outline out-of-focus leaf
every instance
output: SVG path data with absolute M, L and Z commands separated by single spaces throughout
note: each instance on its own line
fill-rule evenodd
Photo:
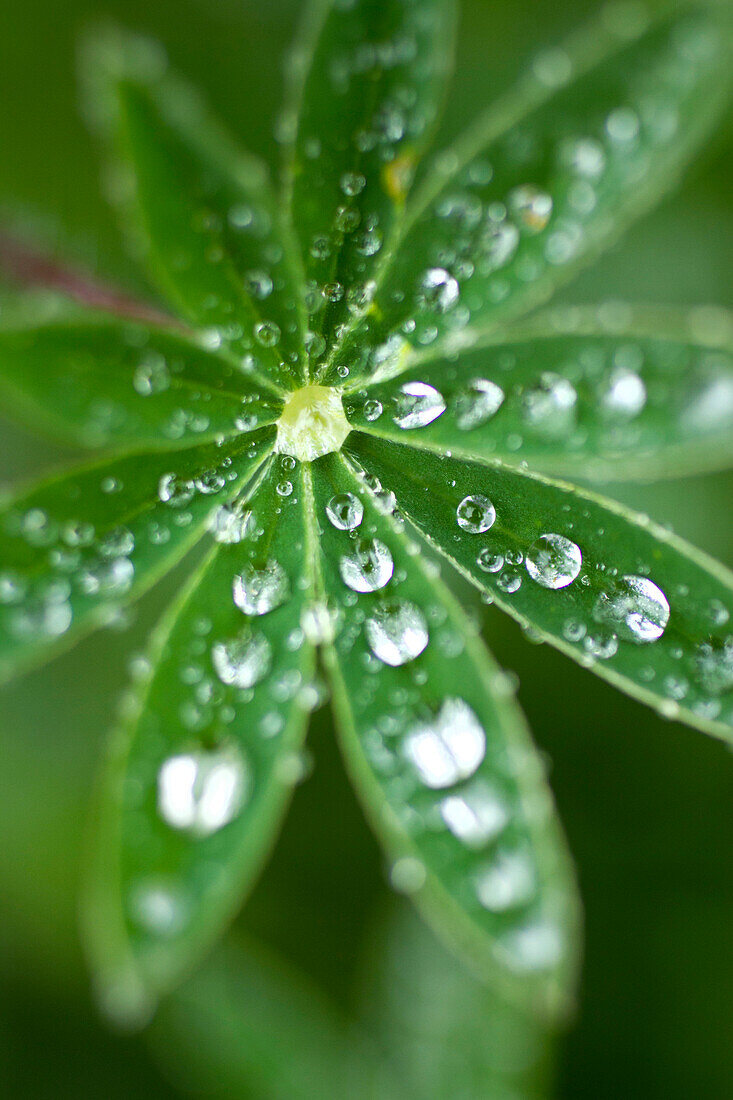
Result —
M 307 277 L 312 349 L 318 356 L 329 349 L 335 330 L 361 308 L 371 292 L 371 277 L 401 216 L 416 167 L 430 137 L 443 95 L 452 56 L 455 0 L 361 0 L 346 4 L 333 0 L 317 0 L 311 7 L 304 45 L 295 56 L 293 66 L 299 75 L 284 123 L 293 136 L 288 158 L 288 182 L 293 221 L 302 249 Z
M 698 4 L 648 24 L 643 8 L 605 7 L 599 21 L 563 49 L 552 50 L 536 59 L 532 73 L 516 93 L 499 102 L 439 161 L 414 198 L 392 264 L 386 264 L 376 294 L 363 322 L 333 358 L 333 366 L 347 367 L 353 380 L 399 362 L 409 347 L 424 347 L 471 326 L 495 327 L 535 307 L 657 201 L 670 188 L 711 129 L 728 96 L 731 61 L 730 15 L 721 7 Z
M 302 773 L 301 749 L 313 688 L 314 650 L 299 625 L 308 593 L 299 582 L 304 548 L 301 475 L 275 458 L 258 490 L 251 520 L 214 549 L 162 623 L 128 704 L 122 728 L 113 743 L 100 801 L 86 917 L 87 940 L 100 994 L 109 1013 L 123 1020 L 139 1022 L 221 932 L 242 901 L 267 856 L 294 783 Z M 290 494 L 281 493 L 289 476 Z
M 390 497 L 376 495 L 338 456 L 327 456 L 312 465 L 314 502 L 320 533 L 324 658 L 332 687 L 335 714 L 347 766 L 375 830 L 392 856 L 392 884 L 410 893 L 450 943 L 499 984 L 528 999 L 538 1013 L 561 1013 L 571 997 L 578 950 L 577 905 L 569 863 L 543 772 L 506 678 L 497 670 L 470 623 L 389 511 Z
M 246 362 L 247 368 L 290 390 L 306 375 L 303 354 L 304 309 L 293 248 L 272 197 L 265 167 L 237 146 L 210 116 L 193 91 L 168 73 L 166 59 L 157 46 L 144 40 L 109 35 L 90 48 L 88 100 L 103 130 L 111 136 L 119 163 L 118 191 L 132 208 L 149 267 L 165 294 L 190 322 L 205 329 L 211 347 L 225 346 Z
M 539 639 L 549 642 L 623 691 L 652 706 L 662 713 L 729 741 L 733 740 L 733 641 L 730 619 L 733 608 L 733 574 L 661 527 L 611 501 L 538 476 L 493 464 L 458 460 L 352 432 L 348 449 L 395 495 L 399 509 L 456 568 Z
M 225 505 L 241 492 L 273 446 L 274 430 L 265 428 L 262 433 L 230 443 L 226 448 L 210 444 L 183 449 L 174 453 L 151 452 L 106 460 L 51 479 L 2 503 L 0 514 L 0 680 L 47 658 L 96 626 L 112 621 L 121 609 L 167 572 L 202 535 L 215 512 L 222 516 L 217 525 L 225 527 L 231 516 Z
M 381 436 L 403 441 L 404 433 L 398 422 L 408 406 L 417 411 L 419 397 L 439 415 L 419 429 L 419 445 L 463 456 L 520 464 L 545 473 L 582 478 L 663 477 L 727 467 L 733 458 L 733 318 L 717 311 L 697 310 L 681 317 L 679 310 L 636 310 L 614 304 L 591 310 L 560 310 L 525 325 L 515 335 L 490 337 L 434 359 L 430 352 L 405 361 L 399 378 L 346 395 L 350 421 L 359 428 L 375 424 Z
M 405 1096 L 390 1084 L 386 1068 L 378 1063 L 318 993 L 276 959 L 269 958 L 263 946 L 252 943 L 228 945 L 164 1004 L 151 1030 L 152 1045 L 171 1076 L 186 1092 L 193 1088 L 210 1098 L 254 1096 L 259 1100 L 317 1100 L 340 1097 L 368 1100 Z
M 373 951 L 366 958 L 363 1016 L 365 1024 L 401 1078 L 403 1095 L 415 1100 L 448 1100 L 489 1097 L 493 1100 L 543 1100 L 551 1095 L 551 1045 L 549 1033 L 537 1021 L 510 1004 L 456 963 L 421 921 L 410 910 L 402 909 L 388 922 L 382 918 L 375 928 Z
M 243 433 L 275 421 L 282 407 L 272 393 L 251 383 L 238 361 L 221 352 L 208 351 L 181 334 L 99 314 L 76 314 L 68 320 L 0 329 L 0 388 L 30 426 L 49 426 L 54 433 L 83 446 L 131 449 L 172 449 Z

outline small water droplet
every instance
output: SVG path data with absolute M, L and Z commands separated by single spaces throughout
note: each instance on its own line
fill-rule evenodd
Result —
M 342 556 L 339 562 L 340 575 L 345 584 L 354 591 L 364 593 L 382 589 L 392 577 L 394 570 L 393 558 L 387 546 L 377 539 L 358 539 L 351 554 Z
M 396 410 L 393 415 L 393 420 L 401 429 L 412 429 L 426 426 L 442 415 L 446 407 L 443 397 L 435 388 L 425 383 L 417 381 L 403 384 L 395 398 Z
M 611 592 L 601 594 L 593 610 L 596 621 L 609 625 L 621 639 L 641 643 L 654 642 L 662 636 L 670 618 L 670 607 L 664 592 L 647 577 L 629 575 L 621 577 Z
M 329 501 L 326 507 L 327 516 L 332 525 L 337 529 L 350 531 L 355 530 L 363 521 L 364 509 L 361 500 L 352 493 L 344 493 L 333 496 Z
M 421 611 L 409 601 L 399 600 L 379 606 L 365 622 L 365 631 L 368 644 L 375 656 L 385 663 L 394 667 L 400 666 L 414 659 L 423 652 L 429 641 L 427 625 Z
M 452 786 L 456 783 L 473 775 L 483 760 L 486 748 L 486 734 L 474 712 L 461 698 L 450 698 L 445 700 L 438 714 L 432 721 L 419 723 L 410 729 L 405 740 L 404 753 L 417 772 L 422 782 L 432 789 L 440 789 Z
M 200 838 L 210 836 L 232 821 L 240 811 L 246 797 L 250 781 L 248 770 L 240 753 L 231 748 L 227 750 L 189 752 L 176 755 L 167 759 L 159 769 L 157 787 L 157 801 L 159 813 L 169 826 Z
M 454 404 L 457 425 L 462 430 L 472 430 L 482 425 L 494 416 L 501 406 L 504 400 L 504 393 L 500 387 L 490 380 L 478 378 L 472 381 L 456 396 Z
M 271 668 L 271 646 L 264 635 L 246 629 L 241 631 L 232 639 L 216 643 L 212 648 L 212 662 L 219 679 L 225 684 L 244 689 L 250 688 L 262 680 Z
M 480 494 L 474 494 L 466 497 L 459 504 L 456 511 L 457 522 L 459 527 L 471 534 L 484 533 L 492 527 L 496 519 L 496 511 L 491 501 L 486 497 Z
M 258 569 L 251 565 L 246 566 L 240 575 L 236 576 L 233 583 L 233 595 L 236 606 L 247 615 L 263 615 L 284 603 L 289 598 L 290 586 L 286 573 L 277 561 L 271 559 L 264 568 Z
M 582 565 L 582 555 L 579 547 L 572 541 L 558 534 L 551 533 L 540 536 L 531 546 L 527 552 L 525 565 L 530 577 L 537 583 L 543 587 L 556 590 L 569 586 L 578 576 Z

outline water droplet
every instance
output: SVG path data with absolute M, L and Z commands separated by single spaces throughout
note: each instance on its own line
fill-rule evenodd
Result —
M 337 529 L 350 531 L 355 530 L 363 521 L 364 509 L 361 500 L 352 493 L 344 493 L 333 496 L 329 501 L 326 507 L 327 516 L 332 525 Z
M 340 557 L 339 568 L 341 578 L 348 587 L 357 592 L 372 592 L 383 588 L 390 580 L 394 571 L 393 558 L 387 546 L 377 539 L 360 539 L 354 544 L 353 553 Z
M 375 656 L 385 663 L 394 667 L 400 666 L 414 659 L 422 653 L 428 644 L 429 637 L 426 622 L 420 610 L 408 601 L 400 600 L 379 606 L 365 622 L 365 631 L 368 644 Z
M 340 181 L 341 190 L 349 197 L 353 197 L 361 193 L 366 185 L 366 179 L 364 175 L 354 172 L 347 172 L 342 175 Z
M 446 407 L 443 397 L 434 387 L 422 382 L 408 382 L 401 386 L 395 398 L 396 411 L 393 415 L 393 420 L 399 428 L 407 429 L 420 428 L 428 425 L 442 415 Z
M 382 415 L 383 409 L 382 403 L 377 400 L 369 400 L 365 402 L 363 409 L 365 419 L 370 422 L 377 420 Z
M 563 946 L 562 937 L 558 927 L 546 919 L 538 918 L 518 928 L 510 929 L 501 936 L 500 943 L 508 958 L 509 963 L 517 970 L 524 971 L 544 970 L 557 964 L 562 956 Z
M 514 215 L 518 217 L 525 229 L 533 233 L 539 233 L 548 225 L 553 209 L 553 201 L 550 195 L 530 185 L 524 185 L 513 190 L 509 197 L 509 205 Z
M 484 782 L 476 780 L 470 787 L 466 787 L 458 793 L 447 796 L 440 804 L 441 815 L 446 825 L 454 835 L 469 847 L 478 849 L 495 838 L 509 822 L 509 810 L 503 798 Z
M 255 270 L 246 273 L 244 279 L 245 288 L 248 294 L 252 297 L 259 300 L 264 300 L 272 293 L 273 287 L 273 283 L 272 279 L 267 272 L 259 270 Z
M 527 902 L 533 895 L 535 888 L 535 878 L 532 864 L 526 853 L 518 852 L 501 852 L 496 855 L 492 864 L 482 871 L 477 878 L 476 887 L 478 899 L 483 906 L 493 912 L 501 912 Z
M 422 782 L 432 789 L 443 789 L 472 776 L 483 760 L 486 748 L 486 738 L 484 730 L 471 708 L 460 698 L 450 698 L 445 700 L 437 716 L 430 722 L 418 723 L 408 732 L 404 747 L 405 754 L 416 770 Z
M 279 326 L 275 322 L 267 321 L 259 322 L 255 327 L 254 334 L 256 339 L 262 346 L 269 347 L 275 346 L 280 341 L 281 333 Z
M 164 762 L 158 773 L 157 800 L 159 812 L 169 826 L 200 838 L 211 835 L 232 821 L 241 809 L 247 794 L 250 778 L 241 755 L 233 749 L 206 752 L 198 751 L 172 756 Z
M 621 639 L 642 643 L 653 642 L 662 636 L 670 618 L 670 607 L 664 592 L 648 578 L 641 576 L 624 576 L 617 582 L 613 591 L 601 594 L 594 608 L 595 620 L 610 626 Z
M 264 568 L 258 569 L 250 565 L 246 566 L 242 573 L 234 578 L 233 587 L 234 602 L 246 615 L 262 615 L 281 605 L 288 599 L 290 592 L 288 577 L 283 569 L 277 561 L 271 559 Z
M 631 418 L 639 414 L 644 407 L 647 397 L 646 388 L 642 379 L 636 372 L 622 367 L 617 367 L 610 374 L 603 384 L 599 395 L 602 408 L 606 414 L 616 417 Z
M 482 425 L 494 416 L 501 406 L 504 400 L 504 393 L 500 387 L 490 380 L 478 378 L 472 381 L 456 396 L 454 405 L 457 425 L 461 430 L 472 430 Z
M 417 301 L 420 308 L 429 308 L 441 313 L 447 312 L 457 303 L 460 293 L 459 283 L 447 271 L 441 268 L 432 268 L 426 272 L 421 281 Z
M 551 436 L 559 436 L 570 430 L 574 426 L 577 400 L 576 390 L 568 380 L 552 372 L 544 372 L 536 385 L 528 390 L 524 395 L 523 408 L 525 419 L 533 428 L 544 434 Z
M 158 488 L 158 496 L 161 501 L 175 508 L 182 508 L 189 504 L 195 495 L 195 486 L 193 481 L 179 478 L 176 473 L 170 473 L 163 476 L 160 480 Z
M 251 534 L 255 525 L 254 513 L 248 509 L 241 511 L 237 505 L 224 505 L 216 510 L 210 521 L 210 531 L 217 542 L 228 544 L 235 544 L 240 542 Z
M 496 520 L 496 512 L 494 506 L 488 498 L 480 494 L 466 496 L 459 504 L 456 511 L 457 522 L 459 527 L 471 534 L 483 533 L 490 529 Z
M 163 392 L 169 388 L 171 380 L 169 371 L 166 362 L 162 357 L 150 355 L 146 360 L 137 367 L 133 376 L 133 385 L 136 392 L 142 396 L 147 396 Z
M 250 688 L 262 680 L 271 668 L 271 646 L 264 635 L 246 629 L 239 632 L 233 639 L 217 643 L 211 648 L 212 662 L 219 679 L 225 684 L 244 689 Z
M 572 541 L 560 535 L 551 533 L 540 536 L 528 550 L 525 563 L 527 571 L 532 579 L 543 587 L 556 590 L 569 586 L 578 576 L 582 563 L 582 555 L 579 547 Z

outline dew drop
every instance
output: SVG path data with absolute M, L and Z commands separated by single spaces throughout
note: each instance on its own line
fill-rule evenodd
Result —
M 358 539 L 351 554 L 342 556 L 339 563 L 340 575 L 345 584 L 354 591 L 363 593 L 383 589 L 392 577 L 394 570 L 393 558 L 387 546 L 377 539 Z
M 429 308 L 441 313 L 448 312 L 457 303 L 460 293 L 459 283 L 447 271 L 441 268 L 432 268 L 426 272 L 421 281 L 417 301 L 421 309 Z
M 290 590 L 288 578 L 282 567 L 274 560 L 270 560 L 262 570 L 249 565 L 233 580 L 233 595 L 236 606 L 247 615 L 263 615 L 284 603 L 289 598 Z
M 459 504 L 456 511 L 457 522 L 459 527 L 471 534 L 483 533 L 490 529 L 496 520 L 496 512 L 494 506 L 488 498 L 480 494 L 466 496 Z
M 212 648 L 211 654 L 214 667 L 219 679 L 225 684 L 244 689 L 250 688 L 262 680 L 271 668 L 271 646 L 264 635 L 245 629 L 232 639 L 216 643 Z
M 503 798 L 484 782 L 476 781 L 469 787 L 465 788 L 458 793 L 447 796 L 440 804 L 440 813 L 446 825 L 454 835 L 469 847 L 479 848 L 495 838 L 509 822 L 509 811 Z
M 443 397 L 435 388 L 425 383 L 417 381 L 403 384 L 395 398 L 396 410 L 393 415 L 393 420 L 399 428 L 408 429 L 418 428 L 426 426 L 442 415 L 446 407 Z
M 484 730 L 471 708 L 461 699 L 451 698 L 445 700 L 437 716 L 430 722 L 419 723 L 410 729 L 404 743 L 404 753 L 415 769 L 423 783 L 432 789 L 444 789 L 472 776 L 480 765 L 485 755 L 486 739 Z
M 501 388 L 492 381 L 480 378 L 472 381 L 456 396 L 454 405 L 457 425 L 461 430 L 472 430 L 482 425 L 494 416 L 503 403 L 505 395 Z
M 641 643 L 655 642 L 663 635 L 670 617 L 670 607 L 664 592 L 648 578 L 641 576 L 629 575 L 623 577 L 617 582 L 613 591 L 600 596 L 594 608 L 594 616 L 597 621 L 610 626 L 621 639 Z
M 578 576 L 582 565 L 582 555 L 580 549 L 575 543 L 561 535 L 551 533 L 540 536 L 531 546 L 527 552 L 525 565 L 530 577 L 537 583 L 543 587 L 556 590 L 569 586 Z
M 211 835 L 232 821 L 242 808 L 251 779 L 240 753 L 230 749 L 207 752 L 201 751 L 180 754 L 168 758 L 159 769 L 157 787 L 157 801 L 159 814 L 171 827 L 201 838 Z
M 481 905 L 493 912 L 502 912 L 527 902 L 533 895 L 535 888 L 535 879 L 532 865 L 527 855 L 521 852 L 499 852 L 492 863 L 479 874 L 476 885 L 477 896 Z
M 333 496 L 326 506 L 326 512 L 329 520 L 334 527 L 340 530 L 353 531 L 362 523 L 364 512 L 363 504 L 359 498 L 351 493 L 344 493 Z
M 375 656 L 388 665 L 398 667 L 414 659 L 423 652 L 429 641 L 427 625 L 421 611 L 409 601 L 400 600 L 381 605 L 365 622 L 365 631 L 368 644 Z

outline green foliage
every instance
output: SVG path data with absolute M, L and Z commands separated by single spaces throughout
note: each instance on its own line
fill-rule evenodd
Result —
M 231 919 L 269 850 L 290 789 L 300 774 L 305 717 L 322 698 L 314 654 L 321 651 L 348 770 L 391 861 L 391 876 L 485 980 L 552 1020 L 571 1004 L 579 951 L 578 904 L 562 836 L 535 752 L 508 682 L 439 578 L 434 549 L 540 639 L 550 641 L 633 696 L 706 731 L 730 738 L 733 665 L 729 574 L 657 527 L 588 492 L 545 480 L 535 469 L 583 478 L 706 468 L 729 461 L 733 378 L 730 319 L 708 310 L 671 324 L 668 313 L 604 306 L 508 325 L 537 305 L 664 193 L 706 137 L 726 98 L 732 43 L 722 9 L 699 3 L 652 21 L 636 8 L 613 8 L 574 42 L 539 58 L 526 82 L 429 167 L 419 168 L 449 70 L 454 6 L 446 0 L 318 4 L 281 130 L 287 164 L 281 200 L 272 192 L 264 169 L 227 138 L 150 44 L 109 35 L 92 51 L 87 76 L 96 120 L 110 148 L 117 186 L 152 277 L 183 322 L 157 326 L 78 311 L 6 327 L 0 334 L 0 383 L 19 412 L 107 455 L 91 466 L 23 493 L 2 507 L 0 650 L 4 674 L 25 667 L 116 615 L 201 540 L 210 542 L 202 564 L 154 637 L 112 744 L 100 800 L 85 923 L 101 1001 L 120 1020 L 141 1022 Z

